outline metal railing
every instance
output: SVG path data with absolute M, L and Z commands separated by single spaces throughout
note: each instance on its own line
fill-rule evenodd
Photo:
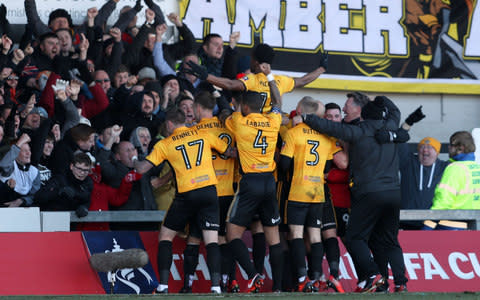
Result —
M 480 229 L 480 210 L 400 210 L 400 221 L 407 221 L 430 220 L 440 220 L 463 221 L 468 223 L 468 228 L 474 230 Z M 70 219 L 72 223 L 78 222 L 82 223 L 87 222 L 161 222 L 165 215 L 165 211 L 137 211 L 90 211 L 86 217 L 80 218 L 77 217 L 74 212 L 71 212 Z

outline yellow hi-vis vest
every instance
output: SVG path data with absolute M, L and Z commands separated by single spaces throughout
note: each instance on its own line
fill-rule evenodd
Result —
M 473 161 L 457 161 L 448 165 L 444 171 L 441 181 L 436 188 L 431 209 L 480 209 L 480 164 L 476 163 Z

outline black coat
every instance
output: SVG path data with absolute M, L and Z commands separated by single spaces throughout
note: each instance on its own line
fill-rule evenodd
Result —
M 399 161 L 397 145 L 393 143 L 385 144 L 378 144 L 375 138 L 375 134 L 377 130 L 385 126 L 391 130 L 398 128 L 398 123 L 400 119 L 400 112 L 396 106 L 389 100 L 385 102 L 389 112 L 389 120 L 387 123 L 382 120 L 365 120 L 355 125 L 334 122 L 311 115 L 307 115 L 304 122 L 313 129 L 318 131 L 345 141 L 349 143 L 349 157 L 351 174 L 353 181 L 352 193 L 359 195 L 367 193 L 399 189 Z
M 52 211 L 74 211 L 81 206 L 88 210 L 90 203 L 90 198 L 93 187 L 93 182 L 90 177 L 86 177 L 86 179 L 82 181 L 75 178 L 71 171 L 64 175 L 56 174 L 36 193 L 34 200 L 34 205 L 39 206 L 41 210 Z M 70 189 L 70 191 L 66 193 L 66 189 Z
M 127 117 L 123 123 L 123 127 L 122 136 L 121 135 L 122 140 L 129 140 L 130 136 L 134 129 L 140 126 L 148 128 L 150 133 L 153 138 L 158 134 L 158 129 L 162 123 L 162 120 L 158 116 L 153 114 L 149 116 L 144 114 L 143 112 L 138 112 L 134 114 Z
M 70 172 L 69 167 L 70 164 L 73 159 L 75 151 L 80 150 L 78 146 L 71 137 L 70 132 L 67 132 L 62 140 L 58 142 L 55 146 L 51 156 L 51 169 L 53 174 L 66 174 Z

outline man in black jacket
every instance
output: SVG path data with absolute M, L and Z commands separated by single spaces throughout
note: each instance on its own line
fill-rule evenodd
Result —
M 95 134 L 95 130 L 91 127 L 85 124 L 78 124 L 67 131 L 63 139 L 56 145 L 52 154 L 52 174 L 67 174 L 69 170 L 68 169 L 69 163 L 73 160 L 74 154 L 78 151 L 89 153 L 94 149 L 95 142 L 94 138 Z
M 87 215 L 90 204 L 90 198 L 93 187 L 93 181 L 88 176 L 92 167 L 92 163 L 89 156 L 83 152 L 79 152 L 74 155 L 69 167 L 70 171 L 66 174 L 56 174 L 35 194 L 34 205 L 38 205 L 42 210 L 51 211 L 75 211 L 78 217 L 83 217 Z
M 398 173 L 398 159 L 397 146 L 393 144 L 378 144 L 374 137 L 377 130 L 384 127 L 391 129 L 398 128 L 400 113 L 397 107 L 387 97 L 376 97 L 374 102 L 368 102 L 361 110 L 361 121 L 356 125 L 337 123 L 311 115 L 304 115 L 295 117 L 294 122 L 304 122 L 313 129 L 349 142 L 349 156 L 353 183 L 352 192 L 352 208 L 346 235 L 346 246 L 356 266 L 359 280 L 358 292 L 371 292 L 385 283 L 386 279 L 382 277 L 377 266 L 370 255 L 371 249 L 378 264 L 383 265 L 379 260 L 388 260 L 392 268 L 396 287 L 396 291 L 404 290 L 406 282 L 403 254 L 397 238 L 399 223 L 399 214 L 401 202 Z M 388 110 L 387 121 L 383 120 L 385 106 Z
M 132 131 L 139 126 L 146 127 L 148 128 L 152 136 L 156 136 L 158 132 L 158 129 L 161 124 L 163 120 L 162 120 L 154 114 L 155 102 L 155 96 L 150 92 L 145 93 L 141 92 L 139 93 L 133 94 L 130 98 L 131 103 L 139 103 L 139 111 L 134 112 L 125 116 L 123 122 L 121 122 L 123 125 L 122 140 L 128 140 Z
M 55 57 L 60 53 L 59 40 L 55 33 L 47 32 L 39 37 L 39 45 L 37 51 L 34 51 L 26 68 L 35 68 L 39 71 L 46 70 L 52 71 L 54 69 L 53 62 Z

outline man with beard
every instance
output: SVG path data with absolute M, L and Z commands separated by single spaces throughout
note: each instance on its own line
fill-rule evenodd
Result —
M 141 99 L 140 111 L 136 112 L 133 114 L 129 115 L 123 124 L 122 140 L 128 140 L 131 134 L 134 129 L 140 126 L 148 128 L 152 136 L 156 136 L 158 132 L 158 129 L 162 121 L 153 113 L 155 104 L 154 95 L 150 92 L 145 93 L 141 92 L 133 95 L 131 101 L 137 101 Z

